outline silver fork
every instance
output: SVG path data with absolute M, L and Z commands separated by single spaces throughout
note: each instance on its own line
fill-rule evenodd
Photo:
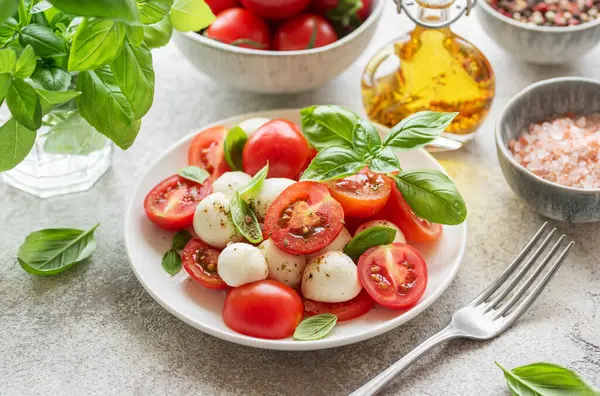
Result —
M 486 340 L 496 337 L 514 324 L 521 315 L 528 309 L 541 293 L 564 261 L 575 242 L 570 242 L 532 290 L 528 291 L 533 284 L 539 277 L 567 237 L 563 234 L 548 252 L 534 271 L 519 287 L 519 283 L 547 249 L 557 231 L 555 228 L 548 233 L 542 242 L 531 256 L 527 256 L 537 243 L 546 233 L 547 223 L 544 223 L 527 245 L 505 271 L 489 286 L 471 302 L 456 312 L 447 326 L 438 333 L 432 336 L 370 381 L 354 392 L 349 396 L 360 396 L 375 395 L 393 381 L 396 377 L 427 352 L 444 341 L 459 338 Z M 519 270 L 515 276 L 509 279 L 518 268 Z

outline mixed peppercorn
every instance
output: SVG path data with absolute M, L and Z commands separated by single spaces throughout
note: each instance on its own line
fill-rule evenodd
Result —
M 600 16 L 600 0 L 487 0 L 492 7 L 504 15 L 518 21 L 543 26 L 573 26 L 594 20 Z

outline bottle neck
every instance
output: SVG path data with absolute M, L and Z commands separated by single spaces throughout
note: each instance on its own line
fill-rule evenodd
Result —
M 416 0 L 417 8 L 417 15 L 419 20 L 424 22 L 428 22 L 443 23 L 449 20 L 450 14 L 450 7 L 454 2 L 454 0 Z

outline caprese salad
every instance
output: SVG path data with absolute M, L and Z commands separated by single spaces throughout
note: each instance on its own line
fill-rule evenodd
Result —
M 191 229 L 195 232 L 181 241 L 181 231 L 174 237 L 174 247 L 182 248 L 180 264 L 194 281 L 207 288 L 227 291 L 223 309 L 223 321 L 234 331 L 258 338 L 277 339 L 293 336 L 303 341 L 324 337 L 336 322 L 354 319 L 370 311 L 375 304 L 391 309 L 408 309 L 417 303 L 427 289 L 427 263 L 412 243 L 434 242 L 442 233 L 442 224 L 459 224 L 466 219 L 465 203 L 451 180 L 443 173 L 427 169 L 403 171 L 394 150 L 419 148 L 434 140 L 451 122 L 456 113 L 420 112 L 402 121 L 382 140 L 374 125 L 341 106 L 310 106 L 301 110 L 302 126 L 285 119 L 251 118 L 230 129 L 219 126 L 202 131 L 192 140 L 188 154 L 188 166 L 160 183 L 148 193 L 143 206 L 148 218 L 159 227 L 173 231 Z M 168 253 L 170 273 L 177 272 L 177 253 L 173 249 Z

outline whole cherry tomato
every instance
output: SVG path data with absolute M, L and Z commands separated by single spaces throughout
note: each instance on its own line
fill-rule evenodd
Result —
M 311 1 L 312 0 L 242 0 L 243 5 L 251 11 L 264 18 L 278 20 L 286 19 L 298 14 L 307 8 Z
M 338 37 L 333 26 L 324 18 L 318 15 L 312 14 L 302 14 L 283 23 L 277 30 L 274 36 L 273 45 L 273 50 L 284 51 L 291 51 L 308 49 L 322 47 L 330 44 L 338 40 Z
M 241 8 L 230 8 L 218 14 L 216 20 L 205 30 L 204 35 L 209 38 L 228 44 L 244 48 L 261 49 L 265 50 L 270 48 L 271 36 L 268 26 L 265 21 L 251 11 Z

